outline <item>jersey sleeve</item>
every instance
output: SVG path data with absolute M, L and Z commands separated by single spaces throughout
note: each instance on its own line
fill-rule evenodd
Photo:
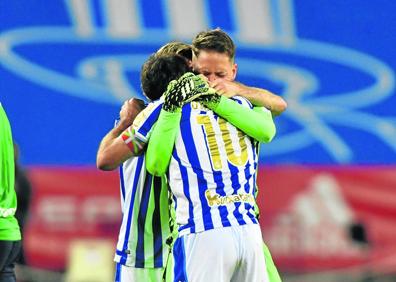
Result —
M 230 99 L 236 102 L 242 106 L 252 109 L 253 108 L 253 104 L 247 99 L 241 96 L 234 96 L 231 98 Z
M 179 130 L 179 126 L 181 118 L 181 112 L 172 113 L 161 110 L 160 115 L 152 133 L 148 146 L 146 156 L 146 168 L 150 173 L 154 175 L 161 176 L 165 174 L 169 165 L 177 134 Z
M 122 132 L 121 137 L 124 142 L 128 147 L 135 157 L 136 156 L 141 155 L 145 149 L 151 134 L 153 128 L 158 118 L 163 103 L 162 100 L 158 100 L 158 101 L 150 103 L 143 111 L 141 111 L 135 119 L 132 125 Z
M 267 109 L 263 107 L 255 107 L 246 99 L 238 96 L 231 99 L 222 96 L 220 102 L 213 111 L 249 136 L 260 142 L 266 143 L 271 141 L 275 135 L 276 131 L 271 112 Z
M 159 117 L 163 102 L 163 100 L 161 99 L 156 101 L 149 104 L 135 119 L 132 125 L 132 129 L 131 130 L 136 138 L 145 143 L 148 143 L 152 130 Z

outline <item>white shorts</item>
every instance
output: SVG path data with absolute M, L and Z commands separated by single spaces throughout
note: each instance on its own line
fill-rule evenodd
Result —
M 177 282 L 228 282 L 232 281 L 239 282 L 267 282 L 269 281 L 266 269 L 262 237 L 260 228 L 258 224 L 248 224 L 250 225 L 224 227 L 193 234 L 183 235 L 176 240 L 173 251 L 174 257 L 174 281 Z
M 158 282 L 163 281 L 164 268 L 138 268 L 125 266 L 120 264 L 121 263 L 116 263 L 115 282 Z

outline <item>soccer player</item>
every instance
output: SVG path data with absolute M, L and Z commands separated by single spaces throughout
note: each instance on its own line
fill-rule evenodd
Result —
M 257 145 L 237 131 L 233 131 L 232 127 L 227 126 L 226 122 L 208 110 L 208 108 L 221 113 L 227 106 L 227 100 L 214 94 L 215 99 L 203 103 L 207 108 L 197 105 L 183 108 L 181 119 L 180 130 L 172 156 L 169 173 L 171 190 L 175 193 L 177 220 L 180 225 L 180 236 L 175 245 L 176 266 L 175 271 L 175 280 L 186 281 L 187 279 L 195 281 L 269 281 L 267 276 L 260 267 L 265 265 L 257 239 L 261 242 L 261 232 L 257 227 L 254 209 L 255 171 L 257 164 Z M 204 56 L 204 73 L 210 77 L 211 72 L 230 81 L 234 79 L 236 74 L 236 66 L 233 61 L 234 57 L 234 48 L 232 40 L 223 32 L 217 30 L 215 36 L 211 36 L 211 41 L 205 52 L 211 52 L 209 58 Z M 148 170 L 160 174 L 165 172 L 160 162 L 167 163 L 171 152 L 164 147 L 164 134 L 174 131 L 174 124 L 166 127 L 166 121 L 176 115 L 163 109 L 156 127 L 153 132 L 148 150 Z M 270 124 L 264 115 L 261 126 L 270 134 L 258 141 L 269 141 L 272 137 Z M 247 118 L 250 124 L 238 125 L 252 137 L 255 118 Z M 231 246 L 242 249 L 246 256 L 241 256 L 229 250 Z M 200 255 L 214 257 L 205 264 Z M 243 242 L 242 237 L 247 234 L 252 242 Z M 236 123 L 240 121 L 229 116 L 228 121 Z M 161 126 L 167 129 L 155 134 Z M 238 142 L 240 146 L 238 153 L 234 147 Z M 151 163 L 150 156 L 154 156 L 155 161 Z M 239 110 L 240 116 L 244 116 L 244 112 Z M 231 243 L 228 247 L 224 242 Z M 237 267 L 238 260 L 241 265 Z M 211 247 L 216 248 L 215 252 Z
M 167 71 L 165 72 L 163 68 L 159 67 L 162 65 L 158 64 L 152 64 L 158 68 L 152 68 L 151 72 L 146 75 L 146 78 L 152 78 L 152 80 L 148 79 L 142 79 L 143 90 L 144 88 L 145 90 L 145 85 L 152 85 L 150 86 L 156 90 L 150 92 L 146 88 L 145 93 L 149 95 L 152 92 L 156 93 L 160 92 L 157 87 L 158 85 L 158 78 L 162 78 L 161 73 L 172 74 L 176 72 L 172 71 L 174 72 Z M 125 141 L 129 146 L 131 150 L 132 151 L 124 153 L 124 156 L 125 154 L 127 158 L 133 155 L 135 151 L 135 148 L 141 148 L 138 141 L 134 139 L 131 133 L 132 128 L 131 130 L 130 128 L 123 136 Z M 176 66 L 175 62 L 171 61 L 173 62 L 170 64 L 168 62 L 168 68 L 173 67 L 171 66 Z M 162 58 L 162 64 L 168 60 L 170 59 L 168 58 Z M 123 146 L 120 147 L 120 151 L 125 149 L 126 148 L 127 148 L 124 143 Z M 122 270 L 126 268 L 121 266 L 121 277 L 123 276 L 122 271 Z M 141 278 L 142 280 L 145 275 L 147 278 L 147 273 L 146 272 Z M 143 127 L 147 124 L 145 122 L 142 127 L 140 129 L 145 128 Z M 120 161 L 126 157 L 119 157 Z M 185 65 L 185 62 L 179 60 L 179 63 L 184 63 Z M 238 107 L 239 105 L 235 103 L 235 106 Z M 138 118 L 134 121 L 137 122 Z M 177 78 L 177 75 L 173 76 Z M 99 160 L 98 163 L 102 163 Z M 165 100 L 165 105 L 166 103 L 166 98 Z M 150 106 L 147 108 L 150 109 Z M 114 150 L 112 151 L 116 151 L 118 150 Z M 110 156 L 114 156 L 114 153 L 113 155 Z M 133 227 L 132 224 L 131 227 Z M 161 60 L 156 60 L 159 61 Z M 149 80 L 148 82 L 146 81 Z M 100 155 L 99 153 L 98 156 Z
M 115 257 L 116 265 L 116 281 L 162 281 L 165 267 L 169 254 L 170 238 L 175 237 L 170 233 L 172 232 L 169 214 L 170 214 L 167 185 L 163 177 L 156 177 L 148 173 L 145 168 L 145 156 L 139 142 L 131 141 L 125 134 L 123 139 L 121 133 L 131 125 L 137 115 L 145 106 L 142 100 L 132 99 L 125 102 L 120 112 L 120 120 L 117 124 L 103 139 L 99 147 L 97 157 L 97 167 L 103 170 L 112 170 L 120 166 L 120 180 L 121 202 L 123 217 L 119 235 Z M 180 54 L 186 56 L 186 59 L 191 61 L 191 53 L 185 51 L 191 50 L 190 46 L 179 42 L 170 42 L 157 51 L 157 56 L 169 54 Z M 181 67 L 174 70 L 177 78 L 190 69 L 183 58 L 175 56 L 174 60 L 183 61 L 177 65 L 172 59 L 168 59 L 167 64 L 174 64 Z M 151 101 L 159 98 L 169 82 L 155 85 L 162 90 L 145 91 L 146 84 L 142 84 L 144 92 Z M 149 75 L 145 70 L 155 62 L 155 55 L 143 66 L 142 76 Z
M 265 107 L 270 110 L 273 116 L 277 116 L 287 109 L 287 102 L 280 97 L 264 89 L 249 87 L 235 81 L 237 70 L 237 65 L 235 62 L 235 47 L 231 39 L 226 33 L 219 29 L 212 29 L 214 30 L 204 31 L 197 34 L 192 43 L 193 53 L 193 67 L 197 72 L 205 75 L 208 79 L 211 86 L 216 89 L 216 92 L 228 97 L 232 97 L 236 95 L 242 96 L 248 99 L 253 105 Z M 280 277 L 271 256 L 268 248 L 264 243 L 263 248 L 266 259 L 267 271 L 271 282 L 277 282 L 281 281 Z M 256 215 L 259 216 L 259 211 L 256 205 Z M 256 197 L 258 191 L 256 187 Z
M 17 204 L 16 193 L 14 189 L 15 177 L 14 152 L 14 148 L 11 129 L 8 119 L 4 110 L 0 102 L 0 196 L 0 281 L 9 282 L 15 282 L 16 280 L 14 268 L 14 264 L 20 251 L 21 245 L 21 232 L 15 215 Z
M 116 127 L 111 133 L 109 137 L 111 142 L 107 142 L 106 138 L 103 140 L 98 153 L 98 165 L 103 169 L 112 169 L 119 165 L 123 160 L 127 159 L 136 154 L 141 148 L 138 142 L 134 143 L 136 140 L 128 144 L 132 150 L 127 149 L 126 153 L 124 150 L 127 148 L 119 136 L 121 131 L 123 131 L 119 129 L 122 127 Z M 119 264 L 118 266 L 119 271 L 116 273 L 121 273 L 122 280 L 126 276 L 122 274 L 124 268 L 131 269 L 136 273 L 140 273 L 142 275 L 139 275 L 140 280 L 151 281 L 158 281 L 158 273 L 162 271 L 154 268 L 149 270 L 145 269 L 142 267 L 136 267 L 139 269 L 133 269 L 133 266 L 125 267 Z M 157 74 L 157 76 L 152 76 L 153 78 L 150 83 L 156 87 L 154 91 L 151 91 L 156 93 L 160 92 L 161 86 L 164 90 L 164 85 L 158 85 L 158 79 L 162 79 L 161 78 L 160 74 L 162 70 L 158 69 L 152 73 Z M 159 50 L 165 53 L 172 53 L 176 51 L 174 47 L 178 45 L 170 44 Z M 179 52 L 189 59 L 191 59 L 191 52 L 189 53 L 186 47 L 185 43 L 183 47 Z M 134 204 L 136 205 L 129 210 L 133 215 L 133 209 L 138 209 L 139 205 L 138 198 L 140 194 L 137 191 Z M 126 110 L 128 106 L 133 109 L 135 100 L 130 101 L 124 104 L 122 112 Z M 150 238 L 156 234 L 146 234 L 145 242 L 150 241 Z M 148 280 L 150 276 L 150 273 L 154 273 L 157 272 L 157 275 L 152 276 L 154 280 Z M 130 226 L 133 230 L 135 228 L 134 223 L 133 217 Z M 127 167 L 127 162 L 129 162 L 133 159 L 129 159 L 123 166 L 124 168 Z M 147 224 L 151 218 L 148 215 L 146 222 Z M 132 190 L 126 190 L 126 194 L 130 194 Z M 126 137 L 125 140 L 133 140 L 133 138 Z M 119 243 L 122 239 L 121 236 L 124 232 L 122 231 L 120 234 L 120 238 Z M 133 231 L 128 234 L 132 237 Z M 145 173 L 145 171 L 140 170 L 140 173 Z M 131 122 L 132 118 L 128 118 L 129 122 Z M 124 221 L 123 222 L 123 226 L 127 225 Z M 160 203 L 164 203 L 166 201 L 160 201 Z M 148 214 L 150 214 L 151 210 L 148 210 Z M 116 255 L 116 260 L 120 260 L 119 259 Z M 124 230 L 126 234 L 129 231 Z M 124 212 L 124 220 L 126 217 Z M 131 279 L 127 281 L 135 281 Z M 165 182 L 161 181 L 162 185 Z M 141 239 L 140 244 L 143 243 Z M 120 126 L 123 123 L 119 123 Z M 139 245 L 139 242 L 135 243 Z M 121 184 L 121 189 L 123 186 Z

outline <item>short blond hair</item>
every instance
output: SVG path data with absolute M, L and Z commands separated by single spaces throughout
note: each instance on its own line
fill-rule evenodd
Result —
M 200 51 L 204 50 L 209 51 L 214 51 L 220 53 L 225 54 L 229 57 L 231 61 L 234 61 L 236 49 L 234 42 L 228 34 L 219 28 L 203 31 L 196 35 L 192 42 L 192 49 L 195 56 L 199 56 Z

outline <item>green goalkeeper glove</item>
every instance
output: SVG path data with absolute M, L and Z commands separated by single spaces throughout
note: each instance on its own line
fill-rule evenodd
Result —
M 195 101 L 199 102 L 206 107 L 211 110 L 214 110 L 219 104 L 222 96 L 214 92 L 215 91 L 214 88 L 210 95 L 201 96 L 196 99 Z
M 206 95 L 211 95 L 214 93 L 214 89 L 210 88 L 207 82 L 203 77 L 199 75 L 195 75 L 191 72 L 187 72 L 177 80 L 173 80 L 168 84 L 167 91 L 164 93 L 165 97 L 163 108 L 166 111 L 171 112 L 175 112 L 179 110 L 183 105 L 196 99 L 201 96 Z

